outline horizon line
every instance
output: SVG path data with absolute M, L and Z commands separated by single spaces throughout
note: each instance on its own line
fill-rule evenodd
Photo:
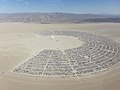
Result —
M 110 13 L 80 13 L 68 12 L 0 12 L 0 14 L 14 14 L 18 13 L 19 14 L 26 13 L 30 14 L 31 13 L 42 13 L 40 14 L 45 13 L 47 14 L 48 13 L 56 13 L 61 14 L 59 13 L 72 14 L 87 14 L 100 15 L 120 15 L 120 14 Z

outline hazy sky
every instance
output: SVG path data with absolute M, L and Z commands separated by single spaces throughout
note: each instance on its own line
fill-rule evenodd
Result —
M 78 13 L 95 13 L 100 14 L 98 13 L 105 14 L 120 14 L 120 0 L 0 0 L 0 13 L 15 12 L 13 13 L 18 12 L 61 12 Z

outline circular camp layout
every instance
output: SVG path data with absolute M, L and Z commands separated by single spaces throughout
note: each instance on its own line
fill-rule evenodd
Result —
M 50 32 L 52 31 L 47 31 L 45 32 L 41 32 L 37 34 L 44 38 L 44 39 L 41 44 L 46 44 L 44 45 L 44 50 L 42 50 L 33 57 L 29 59 L 13 69 L 12 71 L 15 73 L 24 75 L 30 75 L 44 77 L 79 77 L 82 75 L 94 74 L 99 72 L 103 72 L 108 70 L 112 67 L 120 63 L 120 47 L 118 43 L 112 40 L 105 37 L 99 36 L 92 34 L 82 32 L 70 31 L 56 31 Z M 46 37 L 48 38 L 45 39 L 45 36 Z M 48 39 L 48 43 L 47 41 Z

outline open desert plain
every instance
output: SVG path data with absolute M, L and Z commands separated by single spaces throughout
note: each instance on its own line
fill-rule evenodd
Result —
M 40 24 L 28 23 L 6 22 L 1 22 L 0 25 L 0 90 L 120 90 L 120 23 L 92 23 L 70 24 Z

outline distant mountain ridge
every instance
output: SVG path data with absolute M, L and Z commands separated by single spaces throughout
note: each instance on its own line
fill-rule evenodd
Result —
M 0 22 L 17 22 L 32 23 L 38 23 L 45 24 L 60 23 L 84 23 L 99 22 L 107 22 L 120 23 L 120 15 L 107 15 L 91 14 L 82 14 L 66 13 L 0 13 Z

